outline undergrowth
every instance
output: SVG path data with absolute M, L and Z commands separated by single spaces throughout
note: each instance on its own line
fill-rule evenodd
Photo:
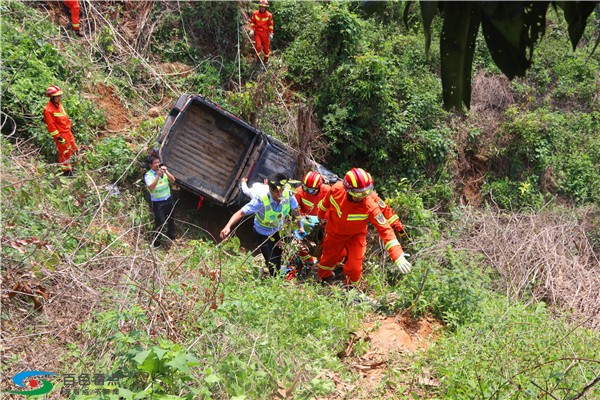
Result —
M 281 27 L 270 69 L 264 74 L 252 69 L 245 57 L 237 65 L 231 46 L 221 53 L 213 45 L 229 45 L 239 15 L 234 4 L 185 4 L 178 20 L 174 4 L 133 5 L 157 18 L 155 42 L 147 42 L 150 54 L 163 63 L 198 61 L 210 41 L 213 52 L 189 74 L 161 75 L 147 67 L 144 57 L 124 57 L 116 34 L 106 25 L 95 31 L 89 55 L 81 47 L 48 39 L 56 29 L 44 13 L 18 1 L 2 2 L 3 110 L 17 121 L 17 135 L 2 139 L 2 364 L 3 386 L 18 370 L 43 369 L 61 374 L 103 373 L 116 377 L 116 398 L 316 398 L 332 395 L 341 386 L 362 381 L 338 354 L 369 314 L 436 319 L 442 323 L 443 338 L 419 354 L 420 360 L 412 369 L 398 369 L 392 364 L 382 369 L 385 384 L 395 388 L 418 382 L 425 367 L 439 380 L 439 387 L 420 388 L 423 397 L 464 398 L 573 398 L 589 387 L 588 397 L 596 394 L 598 333 L 573 324 L 563 295 L 556 303 L 538 276 L 550 266 L 561 267 L 577 258 L 594 284 L 599 238 L 596 211 L 584 211 L 565 221 L 554 215 L 568 215 L 547 202 L 556 194 L 583 205 L 600 199 L 598 117 L 594 80 L 597 57 L 584 64 L 581 52 L 565 58 L 557 57 L 559 38 L 551 36 L 547 54 L 534 68 L 531 78 L 510 84 L 524 108 L 513 106 L 503 110 L 498 142 L 491 144 L 483 196 L 503 209 L 538 209 L 532 216 L 486 210 L 485 214 L 456 204 L 449 164 L 459 151 L 440 102 L 439 53 L 424 54 L 422 34 L 397 22 L 399 11 L 391 6 L 383 20 L 366 18 L 355 3 L 286 2 L 272 5 Z M 407 226 L 403 246 L 414 266 L 410 275 L 397 274 L 378 239 L 371 233 L 361 292 L 322 286 L 310 280 L 302 283 L 256 278 L 262 262 L 241 249 L 236 238 L 215 246 L 199 226 L 193 210 L 177 211 L 180 240 L 155 253 L 147 241 L 153 221 L 142 180 L 144 158 L 165 118 L 148 118 L 126 133 L 110 135 L 103 131 L 104 115 L 84 92 L 91 82 L 109 83 L 128 101 L 135 99 L 137 117 L 144 106 L 168 101 L 165 87 L 206 95 L 247 120 L 256 115 L 259 128 L 282 139 L 295 133 L 293 106 L 313 98 L 320 131 L 329 139 L 336 171 L 363 164 L 376 176 L 377 187 Z M 79 140 L 89 148 L 76 159 L 75 178 L 62 177 L 54 164 L 55 152 L 41 119 L 45 87 L 54 83 L 67 90 L 64 101 Z M 477 66 L 496 72 L 484 50 L 477 53 Z M 516 258 L 524 269 L 540 267 L 539 273 L 512 274 Z M 535 238 L 547 238 L 556 255 L 532 243 Z M 517 276 L 520 280 L 516 295 L 507 289 Z M 110 14 L 118 17 L 121 5 L 109 4 Z M 571 108 L 582 102 L 588 105 L 582 112 Z M 362 342 L 357 353 L 364 354 L 369 344 Z M 185 38 L 180 19 L 190 28 Z M 496 243 L 518 243 L 498 249 Z M 166 8 L 174 14 L 158 18 Z M 56 390 L 69 389 L 59 382 Z

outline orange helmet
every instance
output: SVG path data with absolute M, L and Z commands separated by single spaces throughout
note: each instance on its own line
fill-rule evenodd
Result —
M 371 175 L 361 168 L 353 168 L 347 172 L 343 181 L 343 185 L 349 194 L 354 197 L 360 199 L 367 197 L 368 195 L 372 193 L 374 184 Z
M 64 93 L 62 91 L 58 86 L 52 85 L 48 87 L 46 91 L 46 96 L 51 97 L 61 95 Z
M 321 175 L 315 171 L 311 171 L 306 174 L 303 180 L 303 185 L 304 189 L 319 189 L 323 183 L 323 179 Z
M 269 4 L 267 0 L 260 0 L 259 3 L 259 7 L 264 7 L 268 8 L 269 6 Z

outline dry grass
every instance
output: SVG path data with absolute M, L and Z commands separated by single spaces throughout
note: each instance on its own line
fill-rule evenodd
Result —
M 472 105 L 471 112 L 476 113 L 487 109 L 500 110 L 506 110 L 506 108 L 515 102 L 515 98 L 510 89 L 510 81 L 505 75 L 496 75 L 486 74 L 484 70 L 480 70 L 475 77 L 473 81 L 471 103 Z
M 591 237 L 598 234 L 597 228 L 600 212 L 597 208 L 590 207 L 571 211 L 558 211 L 529 214 L 508 213 L 500 211 L 490 212 L 475 211 L 467 214 L 468 233 L 457 245 L 463 249 L 483 253 L 502 278 L 501 283 L 507 296 L 524 301 L 544 301 L 553 306 L 574 312 L 583 318 L 588 326 L 600 329 L 600 259 L 599 252 L 592 244 Z

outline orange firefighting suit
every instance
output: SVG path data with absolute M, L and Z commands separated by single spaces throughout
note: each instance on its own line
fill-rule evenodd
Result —
M 80 8 L 79 1 L 77 0 L 64 0 L 64 4 L 69 8 L 71 15 L 71 19 L 72 25 L 74 30 L 77 31 L 79 30 Z
M 300 185 L 296 190 L 295 197 L 298 202 L 300 214 L 303 216 L 317 216 L 318 212 L 318 204 L 321 200 L 329 195 L 330 186 L 326 184 L 322 184 L 318 193 L 316 194 L 308 194 Z M 312 264 L 316 263 L 316 258 L 310 255 L 306 246 L 302 245 L 298 253 L 299 258 L 303 263 L 312 265 Z
M 270 51 L 270 41 L 269 34 L 274 32 L 274 26 L 272 14 L 267 11 L 263 13 L 256 9 L 252 15 L 250 23 L 250 29 L 254 31 L 255 46 L 257 61 L 261 50 L 264 52 L 264 62 L 268 62 Z
M 70 159 L 73 153 L 78 150 L 74 137 L 71 131 L 71 122 L 62 105 L 55 106 L 53 102 L 49 101 L 45 107 L 43 112 L 44 118 L 48 131 L 53 138 L 58 151 L 59 162 L 63 171 L 70 171 L 71 169 Z M 60 143 L 60 137 L 65 139 L 65 143 Z
M 388 223 L 397 233 L 403 233 L 404 227 L 398 216 L 391 207 L 390 207 L 380 198 L 376 192 L 374 192 L 369 196 L 378 204 Z
M 308 194 L 300 185 L 296 190 L 295 196 L 300 208 L 300 215 L 310 215 L 317 216 L 318 207 L 317 206 L 320 201 L 324 198 L 329 195 L 330 186 L 326 184 L 322 184 L 320 188 L 319 193 L 315 194 Z
M 325 227 L 325 236 L 321 258 L 319 262 L 318 273 L 319 278 L 323 279 L 331 276 L 335 266 L 347 256 L 343 269 L 347 283 L 357 284 L 362 275 L 362 262 L 365 256 L 367 227 L 369 221 L 374 225 L 383 241 L 385 248 L 394 262 L 404 253 L 392 228 L 388 223 L 379 206 L 370 195 L 359 203 L 351 202 L 342 182 L 338 182 L 331 187 L 330 194 L 318 204 L 318 218 L 327 220 Z

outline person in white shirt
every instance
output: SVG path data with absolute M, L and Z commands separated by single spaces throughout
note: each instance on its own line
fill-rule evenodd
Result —
M 264 183 L 257 182 L 253 184 L 249 188 L 247 183 L 248 179 L 243 177 L 241 180 L 241 189 L 245 195 L 252 199 L 258 196 L 262 197 L 263 196 L 269 193 L 269 187 L 267 183 L 269 181 L 265 178 Z

